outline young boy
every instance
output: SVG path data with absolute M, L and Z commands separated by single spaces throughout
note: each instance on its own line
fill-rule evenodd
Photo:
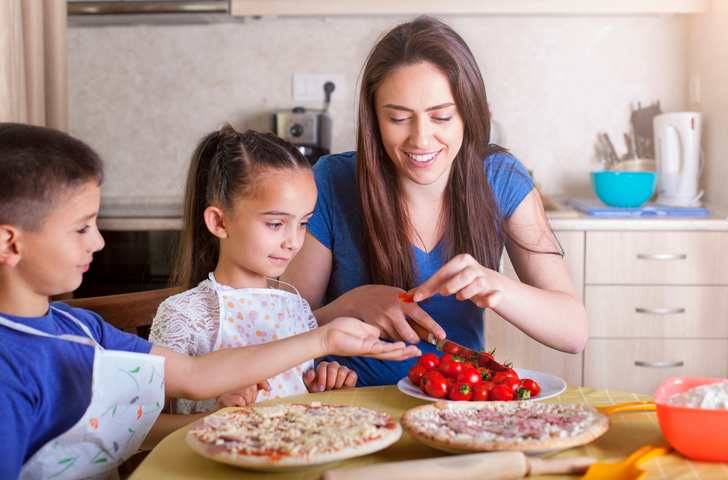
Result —
M 0 379 L 0 414 L 5 432 L 0 437 L 0 478 L 108 478 L 119 464 L 135 452 L 154 423 L 166 396 L 200 399 L 208 398 L 260 382 L 303 361 L 328 354 L 373 356 L 386 359 L 405 359 L 419 354 L 417 347 L 379 341 L 377 329 L 353 318 L 342 318 L 310 332 L 274 342 L 242 348 L 227 349 L 198 357 L 187 357 L 113 328 L 94 313 L 57 303 L 49 304 L 48 297 L 76 290 L 95 253 L 105 245 L 96 226 L 103 170 L 99 156 L 81 141 L 51 129 L 20 124 L 0 123 Z

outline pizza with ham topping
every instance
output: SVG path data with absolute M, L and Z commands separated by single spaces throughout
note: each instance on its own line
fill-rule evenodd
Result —
M 401 420 L 403 429 L 415 438 L 433 447 L 455 452 L 500 450 L 545 451 L 568 448 L 589 443 L 606 432 L 609 426 L 609 418 L 592 407 L 583 403 L 531 402 L 508 401 L 498 402 L 451 402 L 439 401 L 432 404 L 413 408 L 405 412 Z
M 291 467 L 311 466 L 333 462 L 378 451 L 397 441 L 402 435 L 402 427 L 387 414 L 361 407 L 323 405 L 316 402 L 311 404 L 282 404 L 266 406 L 225 409 L 204 418 L 193 425 L 187 433 L 187 443 L 196 451 L 204 456 L 225 463 L 260 470 L 270 470 Z

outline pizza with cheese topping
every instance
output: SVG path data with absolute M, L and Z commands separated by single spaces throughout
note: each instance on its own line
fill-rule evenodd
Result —
M 606 432 L 610 423 L 608 417 L 585 403 L 530 402 L 516 401 L 462 402 L 438 401 L 433 404 L 416 407 L 406 411 L 401 420 L 403 429 L 418 440 L 436 448 L 455 453 L 497 450 L 515 450 L 527 452 L 541 452 L 574 447 L 591 442 Z
M 259 470 L 295 469 L 329 463 L 378 451 L 396 442 L 402 435 L 402 427 L 387 414 L 361 407 L 314 404 L 283 404 L 222 410 L 198 421 L 188 431 L 186 439 L 191 448 L 206 457 L 224 463 Z

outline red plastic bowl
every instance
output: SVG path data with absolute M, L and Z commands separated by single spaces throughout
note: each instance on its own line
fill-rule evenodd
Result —
M 666 380 L 659 386 L 654 396 L 659 423 L 665 437 L 673 448 L 683 455 L 693 460 L 716 462 L 728 462 L 728 409 L 712 410 L 671 405 L 666 403 L 668 399 L 698 386 L 728 381 L 728 379 L 714 378 L 674 377 Z

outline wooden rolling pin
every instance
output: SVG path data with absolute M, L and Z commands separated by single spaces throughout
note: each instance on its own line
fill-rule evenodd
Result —
M 596 459 L 591 457 L 575 456 L 550 459 L 543 459 L 536 457 L 530 457 L 519 451 L 503 451 L 478 453 L 396 462 L 381 463 L 362 467 L 342 468 L 327 471 L 322 475 L 322 480 L 400 480 L 404 478 L 413 478 L 419 480 L 441 480 L 447 478 L 454 478 L 460 480 L 511 480 L 533 475 L 566 474 L 577 474 L 585 472 Z

